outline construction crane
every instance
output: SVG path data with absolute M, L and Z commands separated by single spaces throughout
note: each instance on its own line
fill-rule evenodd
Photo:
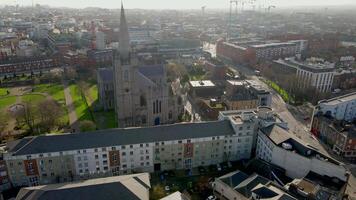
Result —
M 202 12 L 203 17 L 205 14 L 205 12 L 206 6 L 202 6 L 201 8 Z
M 267 7 L 266 10 L 266 12 L 267 10 L 269 14 L 272 8 L 276 8 L 276 6 L 272 5 L 271 5 Z

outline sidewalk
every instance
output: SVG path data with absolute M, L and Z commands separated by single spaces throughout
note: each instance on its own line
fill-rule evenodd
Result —
M 63 81 L 64 91 L 65 98 L 67 107 L 68 109 L 69 121 L 71 129 L 70 133 L 71 132 L 80 132 L 79 122 L 78 119 L 77 114 L 76 114 L 74 105 L 70 91 L 67 81 Z

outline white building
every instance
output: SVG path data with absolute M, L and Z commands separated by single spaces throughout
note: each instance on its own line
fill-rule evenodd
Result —
M 342 164 L 323 154 L 316 149 L 304 143 L 286 130 L 277 125 L 273 125 L 262 129 L 261 128 L 258 134 L 256 153 L 257 157 L 282 168 L 286 170 L 286 175 L 292 178 L 303 178 L 310 172 L 314 172 L 323 176 L 334 177 L 346 182 L 346 170 Z
M 274 62 L 287 68 L 291 68 L 296 74 L 296 76 L 302 88 L 316 88 L 319 92 L 324 93 L 331 92 L 332 87 L 335 73 L 335 64 L 327 62 L 323 60 L 318 59 L 314 58 L 308 59 L 304 62 L 295 60 L 294 58 L 286 58 L 288 59 L 281 60 L 281 59 Z
M 314 111 L 314 114 L 316 114 L 321 111 L 323 115 L 327 114 L 334 118 L 338 120 L 343 120 L 351 122 L 356 118 L 356 92 L 334 98 L 326 100 L 323 100 L 319 102 Z

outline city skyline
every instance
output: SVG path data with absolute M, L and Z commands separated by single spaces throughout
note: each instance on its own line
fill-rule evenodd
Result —
M 186 0 L 176 1 L 178 0 L 168 2 L 163 0 L 152 0 L 148 3 L 147 1 L 133 0 L 128 1 L 123 1 L 125 7 L 131 9 L 135 8 L 156 9 L 199 9 L 203 6 L 205 6 L 209 9 L 210 8 L 227 8 L 229 3 L 228 4 L 229 0 L 202 0 L 190 1 Z M 47 0 L 2 0 L 0 2 L 0 6 L 8 5 L 12 5 L 29 6 L 33 4 L 49 5 L 55 7 L 66 7 L 81 8 L 90 7 L 113 8 L 119 8 L 122 1 L 116 0 L 103 0 L 105 1 L 93 0 L 86 1 L 82 0 L 74 1 L 65 0 L 61 1 Z M 338 1 L 332 0 L 318 0 L 310 1 L 304 0 L 294 1 L 276 0 L 272 1 L 262 0 L 259 1 L 257 0 L 255 4 L 257 9 L 261 5 L 273 5 L 278 8 L 282 7 L 303 6 L 331 6 L 352 5 L 356 5 L 356 1 L 350 0 L 342 0 Z M 247 3 L 243 6 L 247 9 L 251 9 L 252 8 L 251 4 Z

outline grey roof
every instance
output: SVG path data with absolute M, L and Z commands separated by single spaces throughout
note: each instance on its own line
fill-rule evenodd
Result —
M 252 189 L 256 187 L 258 184 L 262 184 L 264 185 L 268 183 L 269 181 L 269 180 L 259 175 L 255 174 L 245 180 L 236 187 L 235 186 L 235 190 L 239 192 L 241 194 L 248 198 L 252 195 Z
M 164 66 L 160 64 L 158 65 L 153 65 L 141 66 L 138 68 L 139 72 L 143 74 L 143 75 L 148 77 L 163 76 L 164 74 Z
M 233 188 L 237 186 L 241 183 L 248 178 L 248 175 L 240 171 L 235 172 L 231 173 L 219 178 L 222 181 L 227 184 L 231 187 Z
M 278 145 L 286 141 L 292 137 L 287 130 L 284 129 L 277 125 L 273 124 L 273 125 L 260 129 L 263 133 L 267 136 L 277 145 Z
M 113 69 L 111 68 L 99 68 L 98 70 L 99 78 L 104 81 L 107 82 L 112 82 L 113 80 Z
M 216 136 L 233 135 L 234 131 L 229 121 L 225 120 L 226 121 L 220 121 L 197 123 L 188 123 L 139 128 L 115 129 L 111 129 L 75 134 L 50 135 L 44 136 L 36 136 L 31 139 L 25 138 L 26 142 L 19 142 L 23 145 L 13 150 L 9 149 L 14 155 L 24 155 L 44 153 L 66 151 L 81 149 L 96 148 L 123 145 L 134 144 L 149 143 L 161 141 L 167 141 L 188 139 L 210 137 Z
M 20 191 L 15 200 L 53 200 L 76 199 L 95 200 L 97 199 L 114 200 L 118 199 L 123 200 L 148 200 L 148 196 L 147 194 L 150 186 L 146 187 L 149 182 L 149 176 L 146 172 L 141 174 L 139 174 L 93 179 L 87 180 L 79 182 L 55 184 L 23 188 Z M 148 181 L 148 183 L 143 185 L 144 181 Z

